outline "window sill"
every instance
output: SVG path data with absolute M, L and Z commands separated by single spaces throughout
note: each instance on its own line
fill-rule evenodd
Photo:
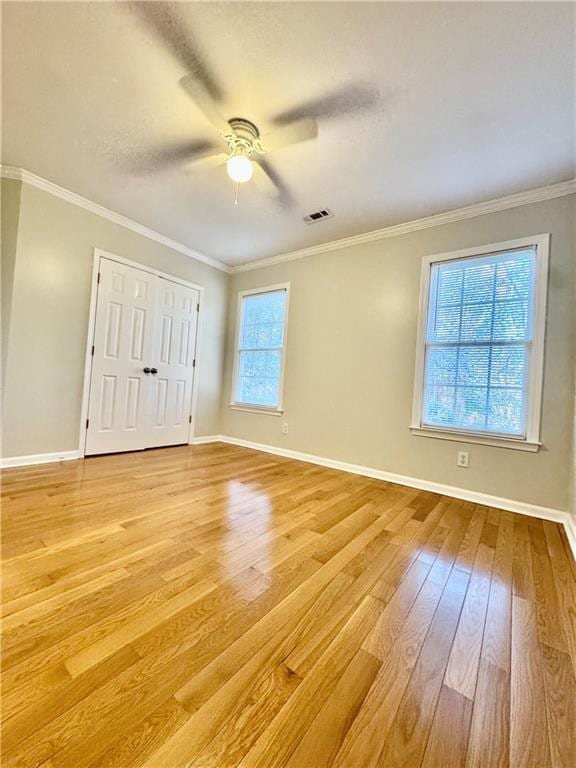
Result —
M 232 410 L 235 410 L 244 412 L 255 413 L 274 416 L 281 416 L 284 411 L 280 408 L 273 408 L 256 406 L 239 404 L 235 403 L 230 403 L 229 406 Z
M 540 442 L 493 436 L 485 436 L 473 433 L 446 431 L 437 430 L 430 428 L 425 428 L 417 426 L 411 426 L 410 430 L 413 435 L 431 438 L 484 445 L 517 450 L 528 452 L 537 452 L 541 446 Z

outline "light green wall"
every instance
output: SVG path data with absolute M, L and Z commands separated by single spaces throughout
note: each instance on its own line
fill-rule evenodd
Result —
M 4 384 L 5 369 L 7 356 L 12 300 L 15 265 L 16 261 L 21 190 L 21 182 L 8 179 L 2 179 L 0 189 L 1 227 L 0 233 L 1 259 L 1 271 L 0 269 L 2 307 L 1 312 L 1 341 L 2 384 Z
M 222 434 L 552 508 L 567 510 L 570 479 L 573 423 L 574 343 L 575 195 L 536 204 L 233 275 L 231 286 L 221 427 Z M 414 436 L 410 434 L 420 269 L 422 256 L 546 232 L 551 232 L 551 249 L 542 427 L 543 447 L 537 454 Z M 238 412 L 229 408 L 238 291 L 290 281 L 291 287 L 285 386 L 284 417 Z M 470 468 L 455 467 L 458 448 L 470 451 Z M 282 422 L 289 423 L 289 435 L 281 435 Z
M 4 436 L 3 457 L 18 456 L 78 449 L 78 442 L 94 248 L 99 248 L 201 285 L 205 287 L 200 363 L 196 435 L 218 433 L 228 275 L 110 221 L 27 184 L 23 184 L 18 231 L 18 252 L 14 280 L 3 417 Z

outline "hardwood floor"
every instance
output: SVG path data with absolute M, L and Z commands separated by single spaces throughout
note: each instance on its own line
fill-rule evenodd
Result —
M 573 765 L 576 758 L 576 568 L 559 525 L 399 486 L 229 446 L 211 445 L 166 449 L 5 471 L 3 483 L 3 768 L 376 768 L 553 768 Z

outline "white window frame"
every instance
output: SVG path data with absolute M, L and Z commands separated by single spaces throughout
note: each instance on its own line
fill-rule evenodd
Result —
M 541 407 L 544 370 L 544 351 L 550 234 L 540 234 L 532 236 L 455 251 L 427 256 L 422 260 L 414 387 L 411 433 L 418 436 L 516 449 L 533 452 L 538 451 L 541 445 L 540 438 Z M 432 265 L 444 261 L 464 259 L 470 257 L 487 256 L 524 247 L 536 247 L 535 280 L 533 302 L 533 339 L 530 346 L 528 383 L 527 387 L 526 436 L 522 438 L 457 429 L 437 428 L 422 425 L 422 419 L 427 321 L 429 308 L 429 288 Z
M 237 314 L 235 334 L 234 362 L 233 369 L 231 398 L 229 407 L 235 410 L 279 416 L 284 412 L 283 406 L 285 366 L 290 298 L 290 282 L 242 291 L 238 292 L 237 307 Z M 286 290 L 286 297 L 283 342 L 281 352 L 281 364 L 279 388 L 279 404 L 273 407 L 256 405 L 248 403 L 243 403 L 236 400 L 238 370 L 239 366 L 240 338 L 243 321 L 244 298 L 250 296 L 266 293 L 275 292 L 282 290 Z

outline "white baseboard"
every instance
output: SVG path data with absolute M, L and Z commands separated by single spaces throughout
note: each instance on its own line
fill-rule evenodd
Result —
M 62 461 L 76 460 L 84 456 L 83 452 L 77 449 L 72 451 L 63 451 L 59 452 L 12 457 L 0 458 L 0 468 L 6 468 L 52 463 Z M 202 436 L 194 437 L 190 440 L 190 444 L 196 445 L 221 442 L 221 435 L 213 435 L 211 436 Z
M 563 522 L 567 538 L 573 554 L 576 560 L 576 522 L 575 517 L 571 515 L 566 513 L 566 518 Z
M 75 460 L 83 457 L 79 450 L 72 451 L 65 451 L 50 453 L 0 458 L 0 468 L 7 468 L 25 466 L 58 462 L 63 461 Z
M 576 522 L 568 512 L 515 500 L 421 479 L 345 462 L 236 438 L 223 435 L 219 438 L 221 442 L 248 448 L 330 468 L 436 493 L 491 507 L 552 521 L 563 525 L 574 556 L 576 560 Z
M 223 441 L 220 435 L 212 435 L 210 436 L 200 436 L 192 437 L 189 442 L 190 445 L 199 445 L 219 442 Z

